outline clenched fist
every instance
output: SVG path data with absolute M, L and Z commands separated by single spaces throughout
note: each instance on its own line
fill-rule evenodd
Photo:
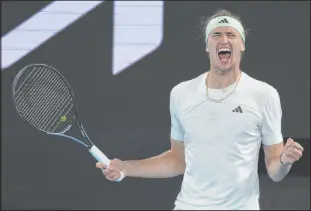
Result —
M 96 163 L 96 167 L 101 169 L 107 180 L 112 181 L 121 181 L 125 176 L 124 172 L 125 168 L 125 166 L 124 162 L 118 159 L 114 159 L 113 161 L 112 159 L 108 167 L 107 165 L 98 162 Z
M 303 153 L 303 147 L 298 143 L 296 141 L 295 143 L 293 139 L 289 138 L 286 143 L 284 147 L 283 154 L 282 152 L 281 158 L 281 162 L 287 164 L 291 164 L 300 159 Z

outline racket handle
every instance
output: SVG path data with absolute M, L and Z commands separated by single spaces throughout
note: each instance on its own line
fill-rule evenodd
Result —
M 110 158 L 109 160 L 106 155 L 94 145 L 89 149 L 89 151 L 98 162 L 103 163 L 108 166 L 109 166 L 110 162 Z
M 111 161 L 110 162 L 110 158 L 109 160 L 106 155 L 94 145 L 89 149 L 89 151 L 98 162 L 103 163 L 108 166 L 109 166 Z M 121 170 L 120 174 L 121 174 L 120 178 L 115 181 L 119 182 L 122 181 L 125 176 L 123 172 Z

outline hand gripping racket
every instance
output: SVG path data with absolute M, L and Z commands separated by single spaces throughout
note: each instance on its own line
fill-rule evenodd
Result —
M 73 91 L 69 84 L 63 75 L 54 68 L 44 64 L 31 64 L 20 70 L 13 81 L 12 90 L 14 105 L 21 118 L 35 128 L 50 135 L 54 135 L 67 138 L 74 141 L 87 149 L 93 156 L 96 160 L 109 166 L 110 162 L 106 155 L 93 144 L 84 129 L 79 118 L 77 105 L 76 105 Z M 72 127 L 75 122 L 84 138 L 84 142 L 74 137 L 65 134 Z M 120 171 L 121 177 L 116 181 L 121 181 L 124 177 L 124 173 Z

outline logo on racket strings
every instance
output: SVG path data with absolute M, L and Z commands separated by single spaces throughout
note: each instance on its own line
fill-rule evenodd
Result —
M 66 122 L 67 120 L 66 116 L 61 116 L 60 121 L 61 122 Z

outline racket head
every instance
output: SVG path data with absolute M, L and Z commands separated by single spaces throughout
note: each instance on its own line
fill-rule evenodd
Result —
M 74 94 L 68 82 L 60 72 L 54 68 L 45 64 L 30 64 L 21 69 L 15 77 L 12 86 L 12 90 L 13 102 L 19 115 L 23 120 L 42 132 L 51 133 L 64 133 L 70 129 L 77 116 L 77 107 L 74 101 Z

